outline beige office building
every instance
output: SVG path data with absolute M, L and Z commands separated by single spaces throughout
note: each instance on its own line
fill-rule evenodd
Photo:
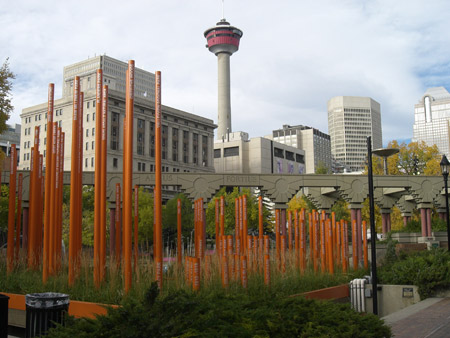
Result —
M 380 104 L 369 97 L 338 96 L 328 100 L 328 123 L 329 133 L 331 140 L 331 152 L 334 161 L 341 163 L 348 172 L 362 171 L 365 166 L 367 155 L 367 137 L 371 135 L 373 149 L 382 148 L 382 136 Z
M 94 171 L 95 164 L 95 86 L 97 69 L 103 69 L 104 81 L 109 87 L 107 132 L 108 142 L 107 171 L 122 171 L 123 137 L 123 125 L 125 114 L 125 75 L 127 63 L 105 56 L 98 56 L 64 68 L 63 97 L 54 101 L 54 119 L 65 133 L 65 157 L 64 166 L 65 170 L 70 170 L 73 103 L 73 81 L 75 76 L 81 76 L 81 88 L 84 92 L 83 115 L 83 171 Z M 163 172 L 214 172 L 213 159 L 213 141 L 215 125 L 212 120 L 162 105 L 162 164 Z M 134 128 L 134 151 L 133 170 L 137 172 L 153 172 L 155 151 L 154 137 L 155 133 L 154 122 L 155 107 L 154 98 L 154 74 L 137 68 L 135 72 Z M 22 150 L 19 169 L 30 169 L 31 148 L 33 144 L 33 135 L 35 126 L 40 126 L 40 151 L 45 156 L 47 102 L 24 109 L 21 115 L 22 122 L 21 139 Z
M 429 88 L 414 107 L 414 117 L 413 136 L 412 141 L 417 142 L 423 141 L 429 146 L 437 145 L 440 153 L 444 154 L 448 157 L 450 154 L 449 142 L 450 138 L 450 93 L 443 87 L 437 87 L 433 88 Z
M 331 149 L 330 136 L 314 128 L 308 126 L 298 125 L 297 126 L 283 125 L 283 129 L 274 130 L 272 133 L 273 140 L 289 146 L 304 150 L 305 156 L 305 168 L 307 174 L 314 173 L 319 166 L 323 166 L 328 169 L 331 174 Z
M 264 174 L 276 173 L 279 174 L 305 174 L 305 168 L 304 151 L 272 140 L 268 138 L 260 137 L 249 139 L 248 133 L 242 132 L 236 132 L 232 133 L 227 133 L 227 140 L 216 140 L 214 143 L 214 165 L 216 172 L 221 173 Z

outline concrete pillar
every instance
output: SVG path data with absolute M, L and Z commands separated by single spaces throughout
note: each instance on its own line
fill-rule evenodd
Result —
M 188 164 L 191 165 L 193 164 L 193 135 L 192 131 L 189 131 L 188 144 Z
M 218 120 L 217 139 L 220 140 L 224 136 L 226 140 L 226 134 L 232 131 L 231 124 L 231 106 L 230 83 L 230 54 L 226 53 L 220 53 L 217 55 L 218 61 Z
M 184 153 L 183 148 L 183 131 L 180 127 L 178 130 L 178 161 L 179 163 L 183 163 L 183 157 Z
M 421 223 L 422 233 L 422 237 L 426 237 L 427 235 L 427 219 L 426 210 L 425 208 L 421 208 L 420 210 L 421 216 Z
M 198 165 L 201 167 L 203 167 L 203 151 L 202 147 L 203 143 L 203 139 L 202 134 L 198 134 Z
M 150 155 L 150 121 L 146 120 L 144 120 L 144 156 L 149 157 Z
M 427 208 L 426 211 L 427 209 L 427 236 L 430 237 L 432 236 L 431 221 L 431 210 L 432 212 L 431 208 Z
M 168 126 L 167 145 L 167 160 L 172 161 L 173 151 L 173 129 L 171 125 Z

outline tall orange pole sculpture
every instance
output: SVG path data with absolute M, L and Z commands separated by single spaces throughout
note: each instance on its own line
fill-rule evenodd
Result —
M 181 215 L 182 217 L 181 210 L 181 199 L 177 199 L 177 262 L 180 267 L 182 263 L 182 220 Z
M 57 225 L 58 223 L 57 242 L 57 251 L 56 255 L 57 259 L 57 263 L 56 267 L 59 271 L 61 261 L 62 241 L 62 215 L 63 193 L 63 185 L 64 163 L 64 151 L 65 133 L 62 132 L 62 128 L 59 128 L 60 132 L 59 151 L 59 187 L 58 204 L 57 202 L 58 208 L 58 220 Z
M 290 209 L 288 212 L 288 245 L 289 253 L 293 252 L 292 251 L 292 212 Z
M 13 270 L 14 264 L 14 241 L 15 219 L 15 213 L 16 191 L 16 176 L 17 160 L 16 145 L 12 144 L 10 151 L 10 172 L 9 195 L 8 222 L 7 253 L 7 272 L 9 273 Z
M 219 248 L 219 242 L 220 244 L 219 236 L 219 232 L 220 214 L 220 201 L 217 199 L 215 199 L 215 237 L 216 249 L 216 253 L 218 252 Z
M 134 60 L 130 60 L 128 64 L 128 76 L 126 102 L 126 114 L 124 130 L 124 151 L 123 174 L 123 237 L 124 259 L 124 270 L 125 290 L 126 294 L 130 290 L 132 281 L 132 260 L 131 256 L 132 250 L 132 188 L 133 162 L 133 127 L 134 115 L 133 111 L 134 107 L 134 83 L 135 65 Z
M 121 222 L 121 188 L 120 183 L 116 183 L 116 187 L 115 194 L 116 198 L 115 199 L 116 206 L 115 211 L 115 255 L 116 265 L 118 266 L 120 265 L 121 257 L 121 239 L 122 235 Z
M 48 253 L 45 247 L 48 243 L 46 239 L 49 229 L 51 222 L 51 212 L 52 196 L 51 192 L 52 188 L 51 176 L 52 172 L 53 146 L 53 135 L 54 131 L 53 124 L 54 92 L 54 84 L 50 83 L 48 87 L 48 102 L 47 117 L 46 152 L 45 175 L 45 196 L 44 230 L 44 250 L 43 273 L 43 278 L 44 284 L 47 280 L 48 268 Z
M 102 100 L 101 119 L 102 123 L 101 130 L 101 169 L 100 192 L 100 236 L 100 273 L 99 275 L 100 281 L 103 281 L 105 275 L 106 257 L 106 223 L 107 219 L 106 214 L 106 200 L 107 158 L 107 123 L 108 101 L 108 86 L 104 84 L 103 89 Z M 98 115 L 97 118 L 101 118 Z
M 162 179 L 161 156 L 161 72 L 157 71 L 155 74 L 156 77 L 155 82 L 155 153 L 155 226 L 155 237 L 154 241 L 155 255 L 156 280 L 161 291 L 163 286 L 162 263 L 163 257 L 162 234 Z
M 37 246 L 38 226 L 41 226 L 38 218 L 39 198 L 40 200 L 39 191 L 39 182 L 38 178 L 39 164 L 39 127 L 36 125 L 34 133 L 34 145 L 31 152 L 31 163 L 30 186 L 30 208 L 29 215 L 30 213 L 28 236 L 28 264 L 29 268 L 36 268 L 38 261 L 38 252 L 39 248 Z
M 52 139 L 46 143 L 51 143 L 51 156 L 52 158 L 50 170 L 46 174 L 46 175 L 50 174 L 50 182 L 51 180 L 50 190 L 45 192 L 46 194 L 50 194 L 50 202 L 48 206 L 49 208 L 45 210 L 45 214 L 50 213 L 50 223 L 44 223 L 44 244 L 43 267 L 43 282 L 46 283 L 49 275 L 53 275 L 53 269 L 54 259 L 53 254 L 54 246 L 53 248 L 54 240 L 54 232 L 56 219 L 55 218 L 55 206 L 56 199 L 55 201 L 56 157 L 56 150 L 57 146 L 56 142 L 57 136 L 57 123 L 55 122 L 51 124 L 53 129 L 52 134 Z
M 250 249 L 248 246 L 248 224 L 247 205 L 247 196 L 243 194 L 242 199 L 242 207 L 243 221 L 243 225 L 242 240 L 245 246 L 244 255 L 248 255 L 248 250 Z
M 79 211 L 78 201 L 76 197 L 77 193 L 77 173 L 79 169 L 78 141 L 79 137 L 79 106 L 78 108 L 79 100 L 80 79 L 77 75 L 74 80 L 73 108 L 72 129 L 71 162 L 71 183 L 70 192 L 71 196 L 70 201 L 70 219 L 69 242 L 69 269 L 68 280 L 69 286 L 73 286 L 75 279 L 75 271 L 77 255 L 77 215 Z
M 259 196 L 258 199 L 258 217 L 259 237 L 259 247 L 260 255 L 262 258 L 263 242 L 263 209 L 262 196 Z
M 20 240 L 21 226 L 22 198 L 23 178 L 23 174 L 19 172 L 18 179 L 18 198 L 17 211 L 16 228 L 15 249 L 15 262 L 17 263 L 19 258 Z
M 96 110 L 95 114 L 96 118 L 95 127 L 96 132 L 95 137 L 95 165 L 94 182 L 95 186 L 94 197 L 94 276 L 94 283 L 98 289 L 100 286 L 100 271 L 101 249 L 101 234 L 100 236 L 101 220 L 100 211 L 102 207 L 101 198 L 101 189 L 102 167 L 101 154 L 102 156 L 102 146 L 101 142 L 102 136 L 102 92 L 103 78 L 102 69 L 97 70 L 96 83 Z

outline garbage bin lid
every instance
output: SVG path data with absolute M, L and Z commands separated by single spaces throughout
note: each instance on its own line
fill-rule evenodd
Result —
M 10 297 L 9 296 L 2 294 L 0 294 L 0 299 L 3 298 L 4 299 L 8 299 L 9 301 Z
M 65 305 L 69 305 L 69 297 L 67 294 L 51 292 L 46 292 L 44 293 L 38 293 L 26 294 L 25 299 L 26 305 L 35 308 L 49 308 L 57 306 Z

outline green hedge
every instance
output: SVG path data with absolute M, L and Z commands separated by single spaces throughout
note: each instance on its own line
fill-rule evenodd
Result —
M 385 265 L 381 266 L 378 271 L 378 278 L 380 283 L 385 284 L 397 284 L 395 285 L 408 284 L 417 285 L 421 300 L 431 296 L 435 293 L 440 290 L 446 289 L 450 287 L 450 253 L 441 249 L 435 249 L 430 251 L 424 251 L 407 255 L 403 254 L 393 257 L 390 256 Z
M 391 337 L 390 329 L 377 317 L 371 314 L 360 314 L 353 311 L 348 305 L 307 300 L 302 297 L 285 297 L 268 290 L 261 292 L 258 296 L 245 293 L 234 293 L 217 290 L 197 294 L 181 290 L 170 293 L 166 296 L 160 297 L 156 286 L 152 285 L 144 302 L 128 301 L 119 309 L 108 311 L 108 315 L 100 317 L 96 320 L 84 319 L 69 319 L 66 329 L 61 327 L 51 332 L 48 337 L 196 337 Z

